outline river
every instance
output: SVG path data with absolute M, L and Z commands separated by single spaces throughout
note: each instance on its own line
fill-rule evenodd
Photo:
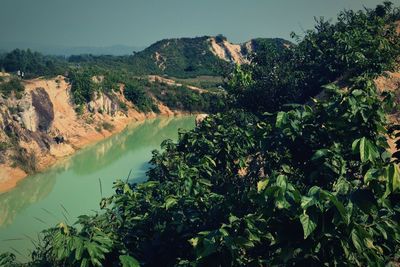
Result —
M 27 256 L 36 241 L 41 230 L 54 226 L 60 222 L 74 223 L 78 215 L 92 213 L 99 209 L 99 202 L 102 196 L 110 196 L 113 192 L 113 182 L 118 179 L 126 179 L 130 172 L 130 181 L 139 182 L 145 180 L 145 173 L 149 166 L 148 162 L 151 158 L 151 150 L 159 149 L 162 141 L 166 139 L 178 140 L 178 129 L 194 129 L 194 116 L 188 116 L 171 118 L 159 118 L 129 125 L 123 132 L 81 150 L 72 156 L 61 161 L 44 172 L 28 177 L 19 183 L 16 188 L 0 195 L 0 252 L 14 252 L 20 260 L 27 260 Z

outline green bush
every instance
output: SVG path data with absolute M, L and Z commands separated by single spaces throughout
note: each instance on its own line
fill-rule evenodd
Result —
M 63 261 L 72 266 L 83 261 L 90 261 L 95 266 L 119 264 L 122 255 L 129 255 L 145 266 L 319 266 L 334 264 L 367 266 L 373 264 L 383 265 L 393 260 L 398 260 L 400 248 L 400 228 L 397 222 L 400 216 L 400 171 L 387 152 L 386 127 L 382 102 L 371 79 L 358 77 L 345 93 L 334 85 L 327 86 L 328 99 L 311 106 L 299 106 L 288 111 L 258 116 L 238 110 L 208 118 L 197 129 L 180 135 L 179 143 L 163 142 L 164 153 L 154 152 L 148 182 L 141 184 L 116 183 L 114 196 L 102 200 L 103 212 L 93 217 L 81 217 L 79 231 L 72 227 L 61 225 L 46 232 L 47 245 L 37 249 L 35 259 L 56 265 Z
M 376 77 L 386 70 L 392 70 L 396 65 L 396 60 L 400 54 L 400 39 L 397 34 L 393 15 L 399 13 L 388 1 L 374 9 L 368 9 L 356 12 L 350 10 L 341 12 L 336 23 L 323 20 L 318 20 L 314 30 L 306 31 L 304 38 L 298 41 L 298 45 L 291 45 L 286 49 L 281 49 L 271 44 L 261 45 L 254 56 L 251 65 L 243 68 L 250 74 L 254 82 L 246 86 L 232 84 L 230 90 L 237 104 L 246 109 L 259 112 L 280 110 L 283 104 L 294 103 L 303 103 L 320 92 L 323 85 L 340 79 L 345 80 L 361 74 Z
M 82 105 L 78 105 L 75 109 L 75 112 L 79 115 L 81 115 L 79 116 L 83 115 L 85 109 L 84 105 L 80 104 Z
M 145 91 L 139 81 L 130 81 L 125 84 L 124 94 L 127 100 L 131 101 L 137 108 L 139 111 L 146 112 L 156 111 L 158 110 L 153 100 Z
M 375 47 L 375 39 L 385 43 L 381 30 L 381 16 L 389 17 L 390 5 L 386 3 L 374 10 L 356 13 L 346 12 L 340 15 L 338 24 L 323 30 L 307 35 L 299 52 L 308 52 L 309 58 L 299 65 L 277 67 L 274 73 L 264 73 L 267 83 L 276 83 L 275 89 L 285 84 L 311 92 L 316 89 L 303 82 L 314 77 L 318 86 L 324 88 L 325 99 L 314 99 L 311 105 L 297 104 L 273 107 L 274 112 L 261 112 L 270 109 L 264 102 L 255 102 L 254 110 L 247 102 L 246 110 L 234 109 L 208 117 L 193 131 L 181 132 L 177 143 L 167 140 L 162 143 L 163 152 L 154 151 L 147 182 L 136 184 L 119 181 L 115 182 L 115 194 L 100 201 L 102 212 L 91 216 L 80 216 L 76 226 L 69 226 L 63 223 L 44 232 L 44 236 L 32 255 L 30 266 L 271 266 L 387 266 L 400 260 L 400 184 L 399 151 L 392 155 L 388 151 L 387 137 L 394 134 L 398 139 L 400 126 L 391 127 L 386 120 L 387 111 L 394 106 L 388 94 L 378 94 L 373 78 L 383 71 L 392 69 L 395 58 L 389 57 L 387 53 L 393 52 L 392 56 L 397 57 L 399 52 L 394 42 L 386 48 Z M 235 90 L 235 101 L 248 96 L 246 90 L 255 94 L 254 99 L 266 97 L 265 91 L 253 91 L 256 84 L 261 84 L 257 72 L 244 68 L 237 68 L 230 83 Z M 341 42 L 353 42 L 339 36 L 360 33 L 361 29 L 359 18 L 367 26 L 363 32 L 368 42 L 356 42 L 351 51 L 370 51 L 372 64 L 354 60 L 353 56 L 362 59 L 358 53 L 348 56 L 346 45 L 341 46 Z M 320 84 L 333 77 L 345 77 L 338 83 Z M 291 68 L 299 73 L 285 79 Z M 188 101 L 197 102 L 198 95 L 189 95 Z M 0 258 L 13 263 L 13 258 L 3 254 Z M 138 89 L 129 89 L 136 100 Z M 278 62 L 284 62 L 285 55 L 278 55 Z M 318 60 L 333 67 L 327 69 Z M 361 69 L 353 69 L 348 63 L 354 64 Z M 338 42 L 331 47 L 332 38 Z M 330 55 L 330 49 L 339 53 Z M 341 27 L 343 20 L 348 27 Z M 393 36 L 388 25 L 389 36 Z M 400 150 L 399 139 L 396 148 Z M 379 58 L 375 53 L 383 53 Z M 321 67 L 320 75 L 316 70 Z
M 83 71 L 71 71 L 69 74 L 69 79 L 71 83 L 71 89 L 73 100 L 76 105 L 83 105 L 89 102 L 93 99 L 95 91 L 98 91 L 98 86 L 94 83 L 92 79 L 93 75 L 88 69 Z
M 25 50 L 16 49 L 4 55 L 4 58 L 0 59 L 0 66 L 8 72 L 14 72 L 21 71 L 25 73 L 25 78 L 29 78 L 41 76 L 54 76 L 62 74 L 66 71 L 67 67 L 66 61 L 61 57 L 49 56 L 45 56 L 37 52 L 33 52 L 29 49 Z
M 21 82 L 18 78 L 14 78 L 14 77 L 9 80 L 9 81 L 1 83 L 0 86 L 0 93 L 7 97 L 11 95 L 11 92 L 14 92 L 18 98 L 21 98 L 17 96 L 21 96 L 25 89 L 24 85 Z
M 126 104 L 127 103 L 125 103 L 121 101 L 118 102 L 119 104 L 120 109 L 124 111 L 125 112 L 129 111 L 128 110 L 128 108 Z
M 148 86 L 150 87 L 150 92 L 160 101 L 170 108 L 178 110 L 193 112 L 201 112 L 214 113 L 219 112 L 225 110 L 226 106 L 226 98 L 224 94 L 220 92 L 219 93 L 209 92 L 200 92 L 190 89 L 185 86 L 171 86 L 160 83 L 152 83 Z
M 116 127 L 112 124 L 107 122 L 102 122 L 101 127 L 106 130 L 110 132 L 112 132 L 115 128 Z

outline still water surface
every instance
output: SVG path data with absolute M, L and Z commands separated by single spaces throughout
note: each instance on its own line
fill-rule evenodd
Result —
M 71 225 L 79 215 L 92 212 L 99 209 L 99 203 L 102 191 L 103 196 L 110 196 L 113 192 L 113 182 L 118 179 L 126 179 L 131 170 L 130 179 L 133 183 L 145 180 L 145 173 L 149 166 L 148 162 L 151 157 L 151 150 L 158 149 L 163 140 L 168 139 L 176 140 L 178 136 L 178 129 L 194 129 L 194 116 L 163 118 L 154 119 L 128 126 L 126 130 L 118 134 L 80 151 L 73 156 L 58 163 L 44 172 L 27 178 L 19 183 L 17 187 L 11 191 L 0 195 L 0 253 L 8 251 L 16 253 L 15 250 L 26 256 L 29 251 L 33 246 L 30 239 L 37 240 L 37 235 L 41 230 L 53 226 L 62 221 L 66 221 Z M 24 256 L 17 255 L 22 261 Z

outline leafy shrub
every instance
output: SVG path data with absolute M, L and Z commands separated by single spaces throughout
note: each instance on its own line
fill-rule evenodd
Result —
M 75 112 L 79 115 L 81 115 L 79 116 L 83 115 L 85 108 L 83 104 L 78 105 L 75 109 Z
M 190 89 L 185 86 L 171 86 L 160 83 L 152 83 L 148 86 L 150 87 L 150 92 L 160 101 L 170 108 L 180 110 L 192 112 L 207 112 L 212 113 L 219 112 L 224 110 L 226 105 L 225 100 L 225 96 L 222 92 L 217 93 L 205 92 L 200 93 L 200 92 Z
M 49 56 L 44 56 L 37 52 L 33 52 L 29 49 L 25 50 L 16 49 L 6 54 L 4 58 L 0 60 L 0 66 L 8 72 L 17 72 L 18 70 L 24 72 L 26 78 L 30 78 L 40 76 L 55 76 L 64 73 L 67 67 L 65 60 L 61 57 Z
M 83 105 L 91 101 L 94 95 L 98 88 L 96 84 L 93 82 L 92 78 L 92 74 L 89 70 L 85 70 L 83 71 L 74 71 L 69 73 L 69 77 L 71 84 L 71 90 L 74 102 L 77 105 Z
M 396 59 L 400 54 L 400 40 L 396 32 L 396 27 L 392 16 L 397 12 L 388 1 L 383 4 L 374 9 L 368 9 L 356 12 L 350 10 L 341 12 L 338 17 L 338 21 L 334 23 L 322 19 L 318 20 L 314 30 L 306 31 L 304 38 L 296 45 L 290 45 L 285 49 L 280 49 L 270 44 L 261 46 L 253 57 L 252 65 L 244 68 L 246 72 L 250 73 L 254 82 L 246 87 L 239 84 L 239 88 L 230 86 L 230 90 L 239 106 L 257 112 L 280 110 L 283 104 L 292 103 L 303 103 L 318 94 L 322 89 L 322 85 L 341 79 L 342 80 L 363 74 L 373 77 L 381 74 L 384 70 L 393 70 L 396 64 Z
M 371 80 L 360 76 L 345 92 L 333 85 L 327 86 L 328 99 L 311 106 L 300 106 L 291 110 L 262 116 L 236 111 L 207 118 L 195 131 L 182 133 L 177 144 L 167 141 L 163 143 L 164 153 L 155 152 L 152 161 L 153 167 L 149 172 L 149 181 L 139 185 L 116 182 L 116 195 L 101 201 L 104 213 L 80 221 L 83 230 L 77 232 L 74 228 L 61 235 L 63 239 L 84 239 L 88 232 L 99 231 L 109 240 L 109 245 L 95 244 L 92 249 L 100 253 L 90 260 L 102 259 L 95 266 L 116 264 L 125 251 L 146 266 L 225 266 L 302 265 L 320 266 L 332 264 L 357 265 L 383 264 L 397 259 L 400 246 L 400 226 L 396 223 L 399 217 L 400 171 L 386 151 L 386 125 L 381 101 Z M 62 228 L 54 228 L 47 234 L 48 246 L 40 249 L 43 258 L 54 264 L 71 259 L 72 264 L 77 247 L 66 248 L 65 254 L 55 257 L 62 246 L 57 241 Z
M 17 96 L 21 96 L 22 92 L 24 92 L 25 89 L 24 86 L 18 78 L 12 77 L 9 81 L 1 83 L 0 86 L 0 93 L 4 95 L 4 96 L 8 96 L 12 93 L 10 92 L 14 92 L 18 98 L 21 98 Z
M 290 105 L 283 107 L 275 106 L 276 112 L 259 112 L 269 108 L 262 103 L 253 109 L 235 109 L 208 117 L 193 131 L 181 132 L 178 143 L 167 140 L 162 143 L 163 152 L 154 151 L 147 182 L 139 184 L 116 181 L 114 195 L 101 201 L 102 212 L 93 216 L 80 216 L 77 228 L 61 224 L 44 232 L 44 238 L 33 254 L 32 265 L 47 266 L 116 266 L 121 265 L 136 266 L 196 266 L 384 266 L 400 260 L 400 184 L 399 151 L 392 155 L 388 151 L 387 137 L 399 130 L 400 126 L 390 127 L 386 120 L 387 110 L 393 107 L 390 96 L 378 94 L 372 77 L 392 67 L 393 59 L 384 55 L 381 61 L 373 56 L 374 67 L 364 62 L 348 61 L 359 65 L 360 70 L 354 70 L 337 59 L 346 58 L 345 51 L 337 49 L 341 53 L 324 62 L 334 68 L 327 73 L 323 68 L 319 77 L 316 71 L 319 62 L 308 61 L 308 71 L 301 64 L 294 69 L 305 73 L 299 76 L 300 82 L 315 77 L 318 84 L 335 76 L 350 75 L 339 82 L 347 89 L 341 89 L 336 82 L 323 85 L 326 96 L 323 100 L 315 99 L 311 105 Z M 232 84 L 252 89 L 259 81 L 253 70 L 237 69 Z M 391 6 L 386 4 L 374 10 L 356 14 L 356 18 L 379 19 Z M 321 44 L 328 43 L 334 35 L 322 31 L 312 36 Z M 327 59 L 318 47 L 312 46 L 304 50 L 322 60 Z M 285 80 L 286 66 L 272 74 L 278 76 L 271 81 Z M 348 25 L 351 33 L 354 25 L 360 30 L 358 20 L 349 20 Z M 286 84 L 310 90 L 305 84 L 287 81 Z M 359 51 L 361 45 L 374 46 L 375 40 L 370 43 L 357 43 L 352 49 Z M 383 41 L 380 30 L 371 32 L 365 32 Z M 266 96 L 260 91 L 255 91 L 259 98 Z
M 118 103 L 121 110 L 125 111 L 126 113 L 128 110 L 128 108 L 125 102 L 119 101 Z
M 112 124 L 107 122 L 102 122 L 101 127 L 102 125 L 102 128 L 110 132 L 112 132 L 115 128 L 116 127 Z
M 145 92 L 143 88 L 138 81 L 129 81 L 131 82 L 125 84 L 124 94 L 127 100 L 131 101 L 138 109 L 140 111 L 145 112 L 149 112 L 158 110 L 158 109 L 153 101 L 153 99 Z

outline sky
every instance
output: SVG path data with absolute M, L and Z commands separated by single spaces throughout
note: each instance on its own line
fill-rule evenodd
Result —
M 383 1 L 373 0 L 223 0 L 0 0 L 0 49 L 2 44 L 30 43 L 43 45 L 84 46 L 94 46 L 99 47 L 116 45 L 139 46 L 147 46 L 154 42 L 165 38 L 188 37 L 222 34 L 228 37 L 231 42 L 243 42 L 256 37 L 280 37 L 289 39 L 290 32 L 300 33 L 305 30 L 312 28 L 314 21 L 314 16 L 322 16 L 326 18 L 334 18 L 341 9 L 360 9 L 364 6 L 372 8 Z M 400 6 L 400 0 L 392 0 L 395 5 Z

